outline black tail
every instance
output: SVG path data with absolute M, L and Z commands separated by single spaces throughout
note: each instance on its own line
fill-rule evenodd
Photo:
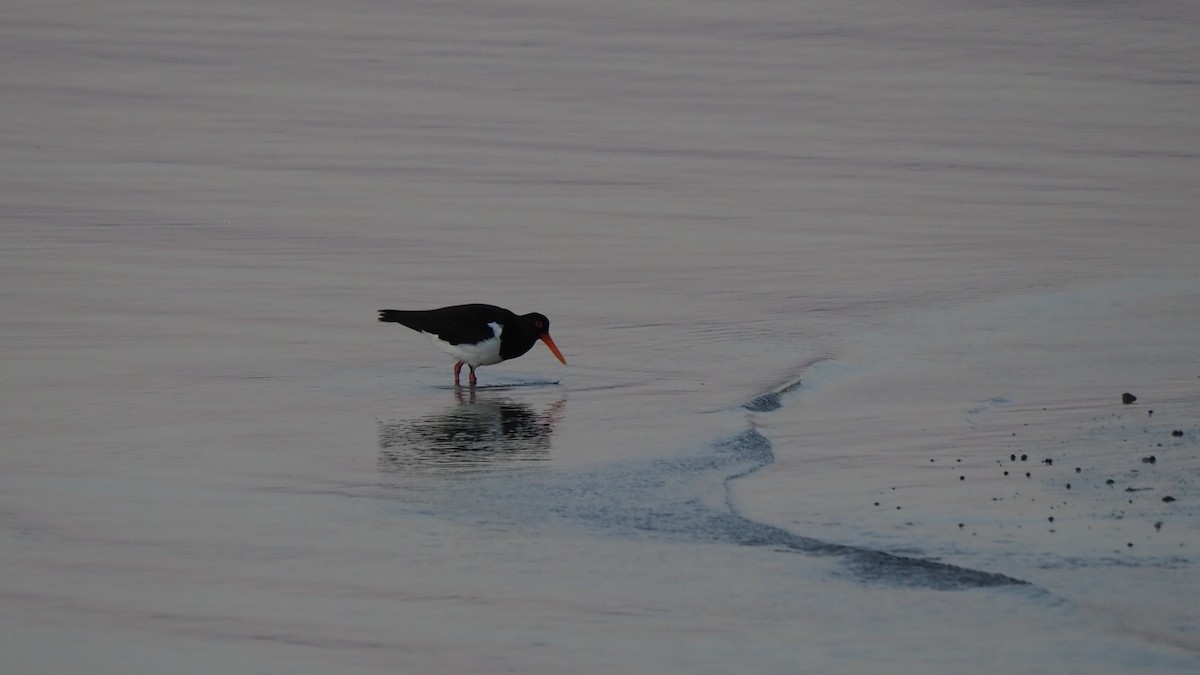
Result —
M 378 321 L 385 322 L 404 323 L 403 316 L 406 312 L 390 309 L 378 310 Z

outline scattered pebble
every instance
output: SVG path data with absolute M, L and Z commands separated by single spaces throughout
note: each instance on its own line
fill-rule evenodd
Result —
M 1151 465 L 1154 469 L 1141 468 L 1140 471 L 1127 465 L 1120 471 L 1105 471 L 1111 474 L 1115 473 L 1122 476 L 1122 491 L 1126 493 L 1126 499 L 1129 505 L 1130 513 L 1126 514 L 1124 510 L 1116 509 L 1111 511 L 1107 517 L 1120 521 L 1127 515 L 1133 515 L 1134 493 L 1145 491 L 1156 492 L 1164 505 L 1176 502 L 1177 498 L 1170 495 L 1163 495 L 1161 491 L 1165 486 L 1157 484 L 1157 480 L 1162 477 L 1160 472 L 1156 468 L 1158 452 L 1170 453 L 1172 445 L 1178 447 L 1181 443 L 1169 441 L 1161 435 L 1165 431 L 1170 431 L 1170 437 L 1181 439 L 1187 436 L 1188 442 L 1200 437 L 1193 428 L 1191 432 L 1182 427 L 1177 428 L 1158 426 L 1151 428 L 1149 421 L 1140 430 L 1145 434 L 1143 440 L 1135 443 L 1142 446 L 1144 452 L 1146 448 L 1152 448 L 1157 440 L 1160 450 L 1154 450 L 1155 454 L 1139 455 L 1134 455 L 1135 450 L 1125 455 L 1127 463 L 1130 455 L 1137 456 L 1143 465 Z M 1043 475 L 1037 483 L 1047 482 L 1045 486 L 1052 490 L 1056 486 L 1062 486 L 1073 494 L 1069 497 L 1059 494 L 1057 499 L 1042 500 L 1044 506 L 1046 501 L 1056 505 L 1061 501 L 1062 506 L 1049 506 L 1049 510 L 1053 511 L 1059 508 L 1068 509 L 1072 502 L 1061 500 L 1066 499 L 1087 498 L 1095 488 L 1095 478 L 1099 478 L 1093 465 L 1089 478 L 1080 489 L 1082 493 L 1074 493 L 1072 482 L 1059 482 L 1055 476 Z M 1106 427 L 1110 432 L 1115 431 L 1118 425 L 1122 436 L 1129 436 L 1135 430 L 1126 422 L 1122 422 L 1122 413 L 1110 410 L 1103 418 L 1108 422 Z M 1168 513 L 1162 507 L 1156 515 L 1152 512 L 1148 514 L 1143 512 L 1142 517 L 1137 519 L 1144 523 L 1152 524 L 1156 532 L 1161 532 Z M 1023 502 L 1027 500 L 1031 502 L 1037 502 L 1037 500 L 1020 494 L 1022 492 L 1015 492 L 1008 498 L 991 497 L 991 502 L 1004 502 L 1008 501 Z M 1011 451 L 1011 445 L 1008 461 L 1013 463 L 1030 461 L 1030 452 Z M 1122 394 L 1122 404 L 1129 405 L 1138 401 L 1138 397 L 1129 392 Z M 1003 477 L 1009 478 L 1011 469 L 1005 469 L 1004 458 L 1001 454 L 995 462 L 1001 468 Z M 1055 466 L 1054 458 L 1043 455 L 1042 459 L 1034 461 L 1048 467 Z M 1047 520 L 1050 525 L 1049 532 L 1055 532 L 1058 525 L 1056 516 L 1047 515 Z M 1033 447 L 1031 452 L 1039 454 L 1048 450 L 1053 451 L 1053 447 Z M 1115 487 L 1119 481 L 1111 477 L 1104 480 L 1104 484 L 1110 487 Z M 1127 540 L 1125 550 L 1133 551 L 1135 542 Z M 1172 470 L 1178 470 L 1177 462 L 1169 462 L 1165 466 Z M 1082 476 L 1082 466 L 1074 466 L 1074 473 L 1078 476 Z M 1138 509 L 1147 509 L 1147 503 L 1144 498 L 1138 505 Z M 1168 418 L 1161 419 L 1158 423 L 1170 424 L 1170 411 L 1168 411 Z M 965 531 L 965 522 L 958 522 L 959 531 Z M 1032 479 L 1032 470 L 1023 472 L 1027 479 Z M 1137 440 L 1133 438 L 1123 438 L 1121 442 L 1128 443 Z M 1161 519 L 1153 520 L 1144 517 L 1158 515 Z M 1147 415 L 1152 418 L 1155 412 L 1154 410 L 1147 410 Z M 965 482 L 966 476 L 962 473 L 959 477 L 960 482 Z M 962 458 L 956 458 L 955 463 L 963 463 Z M 1170 511 L 1175 512 L 1181 507 L 1172 507 Z M 1093 422 L 1101 422 L 1102 418 L 1094 418 Z M 937 459 L 929 458 L 930 463 L 936 463 Z M 1072 525 L 1078 525 L 1077 520 L 1072 520 Z M 1012 488 L 1016 488 L 1017 484 L 1008 484 Z M 1125 447 L 1132 451 L 1132 446 L 1128 445 Z M 1060 461 L 1059 468 L 1070 464 L 1064 465 Z M 1090 531 L 1092 527 L 1083 523 Z M 1035 483 L 1025 484 L 1026 488 Z M 1013 475 L 1023 473 L 1018 470 Z M 1121 541 L 1118 539 L 1108 545 Z M 1168 460 L 1172 456 L 1164 455 Z M 972 536 L 976 536 L 977 532 L 972 532 Z M 1108 492 L 1110 500 L 1113 495 Z M 1017 530 L 1022 529 L 1018 523 Z M 1164 445 L 1169 449 L 1163 450 Z M 897 511 L 902 507 L 896 506 Z M 881 505 L 876 501 L 876 506 Z M 1139 482 L 1143 486 L 1137 486 Z M 1021 443 L 1022 446 L 1028 443 Z

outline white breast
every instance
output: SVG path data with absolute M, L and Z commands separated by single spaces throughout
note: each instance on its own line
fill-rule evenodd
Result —
M 431 341 L 457 360 L 461 361 L 473 367 L 496 364 L 502 361 L 500 354 L 500 338 L 503 328 L 500 324 L 493 322 L 488 324 L 492 328 L 493 337 L 476 344 L 467 344 L 453 345 L 441 340 L 434 334 L 426 332 Z

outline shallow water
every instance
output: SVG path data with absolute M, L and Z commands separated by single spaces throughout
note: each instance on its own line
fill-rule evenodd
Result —
M 98 5 L 20 4 L 2 26 L 0 248 L 0 651 L 12 672 L 1194 672 L 1200 661 L 1196 588 L 1200 297 L 1196 35 L 1200 14 L 1192 5 L 928 3 L 371 4 L 157 3 L 116 0 Z M 568 368 L 539 346 L 517 361 L 481 369 L 477 391 L 450 388 L 452 364 L 415 332 L 375 322 L 376 309 L 478 301 L 548 314 Z

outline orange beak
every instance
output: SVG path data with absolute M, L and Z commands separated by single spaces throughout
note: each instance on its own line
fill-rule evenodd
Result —
M 562 364 L 566 366 L 567 362 L 557 347 L 549 334 L 550 333 L 542 333 L 539 337 L 547 346 Z

